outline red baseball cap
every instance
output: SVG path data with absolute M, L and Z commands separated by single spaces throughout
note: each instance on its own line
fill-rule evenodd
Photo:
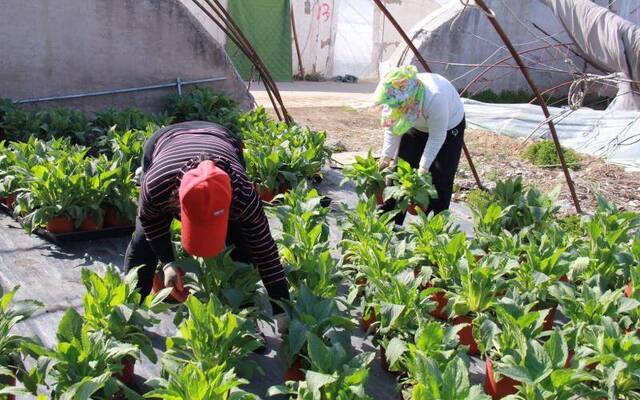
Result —
M 181 241 L 186 252 L 193 256 L 204 257 L 216 256 L 225 249 L 227 231 L 232 194 L 231 184 L 229 174 L 217 167 L 213 161 L 203 161 L 195 168 L 185 173 L 181 181 L 179 191 L 179 197 L 181 209 Z

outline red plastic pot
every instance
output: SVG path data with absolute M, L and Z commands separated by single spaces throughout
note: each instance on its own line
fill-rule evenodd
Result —
M 273 194 L 269 189 L 263 189 L 259 191 L 259 193 L 260 199 L 266 202 L 271 202 L 275 196 L 274 192 Z
M 491 358 L 486 358 L 486 372 L 484 386 L 485 393 L 491 396 L 495 400 L 500 399 L 518 392 L 516 386 L 521 383 L 508 377 L 504 376 L 498 381 L 496 381 Z
M 631 298 L 633 295 L 634 289 L 633 284 L 634 283 L 630 282 L 625 286 L 624 293 L 624 295 L 629 298 Z
M 46 228 L 49 232 L 58 234 L 69 233 L 74 231 L 74 225 L 73 221 L 70 217 L 64 216 L 59 216 L 50 219 L 47 224 Z
M 366 318 L 364 313 L 361 319 L 360 324 L 361 329 L 367 332 L 372 324 L 376 322 L 376 315 L 374 310 L 371 310 L 369 316 L 367 317 Z
M 305 378 L 305 374 L 302 370 L 302 362 L 300 358 L 297 358 L 291 366 L 285 371 L 284 376 L 284 381 L 303 381 Z
M 472 318 L 468 316 L 458 316 L 453 319 L 454 325 L 465 325 L 458 333 L 460 345 L 464 345 L 469 347 L 468 354 L 474 356 L 479 355 L 479 351 L 477 343 L 474 337 L 473 338 Z
M 415 216 L 416 214 L 417 216 L 417 209 L 416 211 L 417 206 L 414 204 L 410 204 L 407 210 L 407 212 L 410 214 Z
M 13 209 L 15 203 L 16 197 L 14 194 L 9 194 L 4 200 L 4 204 L 11 210 Z
M 568 354 L 567 359 L 565 363 L 564 368 L 569 368 L 569 366 L 570 366 L 574 356 L 575 356 L 575 351 L 573 350 L 568 350 Z
M 448 299 L 447 299 L 445 291 L 439 291 L 439 292 L 432 294 L 430 297 L 431 300 L 437 303 L 436 308 L 432 311 L 430 313 L 433 317 L 442 320 L 447 320 L 448 318 L 444 311 L 448 303 Z
M 549 311 L 547 315 L 544 320 L 543 329 L 547 331 L 552 329 L 557 309 L 557 306 L 553 306 Z
M 124 384 L 130 384 L 133 380 L 135 368 L 135 362 L 136 362 L 135 358 L 127 356 L 121 360 L 123 368 L 121 373 L 114 374 L 114 376 Z
M 384 204 L 384 197 L 382 192 L 380 192 L 376 194 L 376 201 L 377 205 L 381 205 Z
M 98 224 L 95 220 L 95 218 L 91 215 L 87 215 L 79 227 L 79 231 L 96 231 L 102 229 L 103 225 L 104 224 Z
M 170 298 L 179 303 L 184 303 L 187 299 L 190 291 L 186 288 L 184 288 L 182 284 L 185 273 L 180 268 L 176 271 L 178 272 L 179 282 L 169 295 Z M 154 276 L 152 286 L 152 292 L 153 294 L 157 293 L 165 288 L 164 281 L 160 275 L 156 273 Z
M 104 227 L 117 227 L 128 226 L 133 223 L 125 217 L 118 211 L 114 208 L 110 207 L 105 210 L 104 223 Z
M 561 276 L 560 275 L 559 281 L 564 282 L 569 282 L 568 276 L 565 274 Z

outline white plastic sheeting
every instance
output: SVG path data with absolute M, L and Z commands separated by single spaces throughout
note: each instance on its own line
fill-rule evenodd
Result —
M 627 170 L 640 171 L 640 111 L 595 110 L 584 108 L 574 111 L 565 108 L 549 107 L 556 126 L 561 144 L 582 153 L 604 158 L 611 163 L 621 165 Z M 472 100 L 464 99 L 467 120 L 472 126 L 514 137 L 550 137 L 545 117 L 538 105 L 524 104 L 488 104 Z

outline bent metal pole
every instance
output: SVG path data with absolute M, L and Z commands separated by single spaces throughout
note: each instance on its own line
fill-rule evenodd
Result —
M 569 170 L 563 152 L 557 133 L 556 129 L 547 106 L 546 102 L 531 77 L 526 66 L 505 32 L 497 20 L 494 13 L 489 9 L 484 0 L 475 0 L 476 4 L 485 14 L 518 65 L 525 79 L 534 93 L 537 100 L 548 122 L 549 129 L 552 136 L 553 140 L 573 201 L 577 213 L 582 213 L 581 208 Z
M 412 51 L 426 72 L 431 72 L 429 65 L 403 29 L 382 2 L 381 0 L 373 0 L 374 2 L 380 10 L 391 23 L 401 36 L 407 45 Z M 477 185 L 480 189 L 484 189 L 472 159 L 469 150 L 463 140 L 463 150 L 468 163 Z

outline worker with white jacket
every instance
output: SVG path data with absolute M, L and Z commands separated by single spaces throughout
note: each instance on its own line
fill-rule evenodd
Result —
M 457 171 L 462 150 L 466 123 L 463 104 L 455 87 L 445 78 L 440 75 L 431 73 L 418 73 L 417 68 L 411 65 L 393 69 L 387 73 L 378 86 L 375 93 L 376 103 L 382 106 L 382 122 L 385 129 L 380 168 L 386 168 L 399 158 L 405 160 L 414 168 L 431 173 L 434 185 L 439 197 L 430 201 L 426 211 L 438 213 L 449 208 L 452 195 L 455 175 Z M 388 211 L 395 209 L 395 201 L 389 200 L 383 205 L 383 210 Z M 403 224 L 404 212 L 396 218 L 396 223 Z

